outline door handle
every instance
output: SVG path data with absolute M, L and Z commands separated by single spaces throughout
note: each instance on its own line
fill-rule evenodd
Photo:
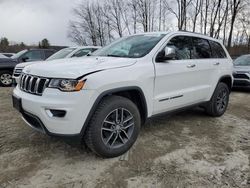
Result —
M 219 64 L 221 63 L 218 62 L 214 63 L 214 65 L 221 65 Z
M 193 68 L 197 65 L 193 64 L 189 64 L 188 66 L 187 64 L 187 68 Z

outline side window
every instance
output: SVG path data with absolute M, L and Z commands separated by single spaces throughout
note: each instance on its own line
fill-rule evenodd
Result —
M 215 58 L 226 58 L 226 54 L 224 50 L 220 44 L 216 42 L 212 41 L 209 41 L 212 51 L 212 57 Z
M 92 48 L 91 51 L 92 52 L 97 51 L 95 50 L 99 50 L 96 48 Z
M 167 46 L 170 47 L 174 48 L 176 51 L 176 55 L 175 59 L 178 60 L 191 59 L 192 46 L 192 42 L 191 37 L 185 36 L 177 36 L 173 38 L 168 42 Z
M 45 57 L 46 59 L 55 53 L 53 52 L 55 51 L 46 50 L 45 51 Z
M 71 57 L 79 57 L 86 56 L 90 51 L 91 53 L 91 49 L 82 49 L 78 51 Z
M 211 58 L 212 56 L 211 50 L 208 40 L 200 38 L 194 37 L 193 38 L 193 43 L 194 49 L 192 55 L 192 59 L 198 59 Z
M 30 60 L 42 60 L 43 59 L 43 55 L 40 51 L 36 50 L 35 51 L 31 51 L 27 52 L 24 56 L 24 58 L 26 58 Z

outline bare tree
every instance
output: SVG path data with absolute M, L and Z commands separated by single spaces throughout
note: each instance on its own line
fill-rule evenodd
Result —
M 248 45 L 250 49 L 250 34 L 249 21 L 250 17 L 249 8 L 249 0 L 154 0 L 128 0 L 124 1 L 120 0 L 105 0 L 102 2 L 88 0 L 84 0 L 83 3 L 78 5 L 73 11 L 75 19 L 71 21 L 70 20 L 68 37 L 75 43 L 82 45 L 86 45 L 90 44 L 95 45 L 104 45 L 114 40 L 115 38 L 120 37 L 141 31 L 145 32 L 166 30 L 167 28 L 183 30 L 187 30 L 195 32 L 199 32 L 217 38 L 221 38 L 224 44 L 227 44 L 229 49 L 231 47 L 231 43 Z M 175 22 L 171 22 L 171 18 L 176 18 Z
M 233 32 L 234 28 L 234 24 L 239 11 L 242 7 L 242 4 L 243 0 L 232 0 L 230 1 L 231 15 L 231 19 L 230 28 L 228 40 L 228 44 L 227 46 L 229 50 L 231 46 Z
M 196 30 L 196 24 L 198 17 L 201 12 L 203 1 L 204 0 L 193 0 L 195 1 L 191 1 L 190 6 L 191 4 L 191 8 L 190 10 L 192 11 L 190 11 L 193 28 L 192 31 L 195 32 Z
M 165 0 L 164 3 L 165 8 L 177 18 L 178 25 L 178 29 L 181 30 L 186 30 L 187 28 L 187 9 L 192 0 L 178 0 L 170 1 L 169 3 L 169 0 Z
M 105 4 L 105 10 L 104 14 L 107 20 L 108 19 L 110 21 L 110 25 L 113 29 L 115 31 L 118 33 L 119 37 L 122 37 L 123 35 L 122 17 L 122 13 L 120 7 L 121 7 L 120 2 L 119 0 L 107 0 Z

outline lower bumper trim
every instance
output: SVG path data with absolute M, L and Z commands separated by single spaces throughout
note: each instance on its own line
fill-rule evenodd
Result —
M 39 118 L 39 117 L 36 116 L 30 113 L 23 110 L 22 111 L 22 118 L 25 122 L 27 124 L 32 128 L 37 131 L 48 135 L 50 136 L 61 137 L 81 137 L 80 133 L 78 134 L 62 134 L 52 133 L 49 131 L 48 130 L 43 123 Z

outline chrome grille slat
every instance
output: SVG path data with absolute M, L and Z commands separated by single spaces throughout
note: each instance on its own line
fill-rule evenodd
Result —
M 42 90 L 44 91 L 44 90 L 47 86 L 48 82 L 49 84 L 49 79 L 46 79 L 45 83 Z
M 36 82 L 34 91 L 37 95 L 38 93 L 38 89 L 39 83 L 41 79 L 39 77 Z
M 31 87 L 34 77 L 31 77 L 29 81 L 28 90 L 31 94 L 32 92 L 31 91 Z
M 24 83 L 24 90 L 27 91 L 27 83 L 28 85 L 27 81 L 29 77 L 28 74 L 25 78 Z
M 43 92 L 47 86 L 50 80 L 51 79 L 45 78 L 43 78 L 31 75 L 25 74 L 22 73 L 20 76 L 20 80 L 19 85 L 20 89 L 25 92 L 36 95 L 42 95 Z

